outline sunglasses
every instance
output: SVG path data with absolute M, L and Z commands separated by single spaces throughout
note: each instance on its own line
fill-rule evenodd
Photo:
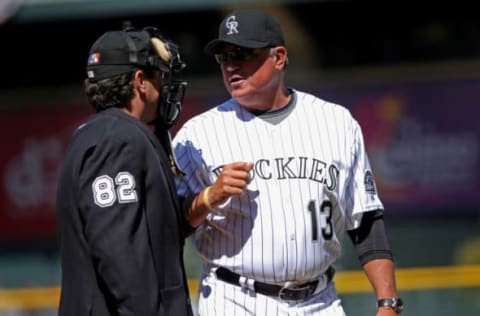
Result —
M 234 61 L 241 62 L 250 60 L 258 54 L 258 50 L 253 48 L 236 47 L 234 50 L 232 50 L 215 54 L 214 55 L 215 59 L 219 64 L 223 64 L 229 61 Z

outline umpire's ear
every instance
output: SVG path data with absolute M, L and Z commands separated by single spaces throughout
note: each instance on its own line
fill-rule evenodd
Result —
M 146 93 L 146 82 L 147 78 L 145 73 L 143 70 L 139 69 L 138 68 L 135 72 L 133 80 L 133 83 L 136 91 L 140 91 L 140 93 Z

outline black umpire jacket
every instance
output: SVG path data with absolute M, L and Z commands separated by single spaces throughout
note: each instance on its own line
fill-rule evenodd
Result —
M 59 310 L 59 316 L 114 315 L 151 316 L 164 315 L 192 315 L 183 261 L 184 239 L 188 226 L 182 218 L 180 202 L 175 192 L 174 180 L 164 148 L 146 125 L 116 108 L 110 108 L 94 115 L 74 133 L 66 155 L 59 179 L 57 194 L 57 219 L 62 271 L 61 296 Z

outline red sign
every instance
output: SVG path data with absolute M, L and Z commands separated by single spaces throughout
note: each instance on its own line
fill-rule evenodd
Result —
M 43 237 L 52 237 L 55 233 L 55 209 L 56 181 L 66 147 L 73 131 L 92 111 L 88 106 L 83 105 L 79 107 L 54 108 L 36 107 L 32 110 L 18 110 L 4 111 L 0 117 L 0 124 L 2 139 L 2 157 L 0 167 L 1 182 L 0 199 L 0 239 Z

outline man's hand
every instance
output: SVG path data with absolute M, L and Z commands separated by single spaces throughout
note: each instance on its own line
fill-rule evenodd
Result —
M 232 196 L 238 196 L 243 194 L 247 185 L 250 181 L 250 177 L 249 174 L 253 167 L 253 163 L 241 162 L 235 162 L 224 166 L 215 183 L 213 184 L 208 192 L 208 200 L 212 208 L 214 208 L 224 203 Z
M 250 177 L 249 174 L 253 167 L 253 163 L 241 162 L 235 162 L 230 164 L 225 165 L 222 170 L 215 183 L 207 187 L 194 198 L 186 211 L 185 216 L 189 223 L 193 227 L 197 227 L 202 224 L 208 214 L 214 209 L 227 201 L 230 197 L 242 195 L 245 191 L 246 187 L 250 181 Z

